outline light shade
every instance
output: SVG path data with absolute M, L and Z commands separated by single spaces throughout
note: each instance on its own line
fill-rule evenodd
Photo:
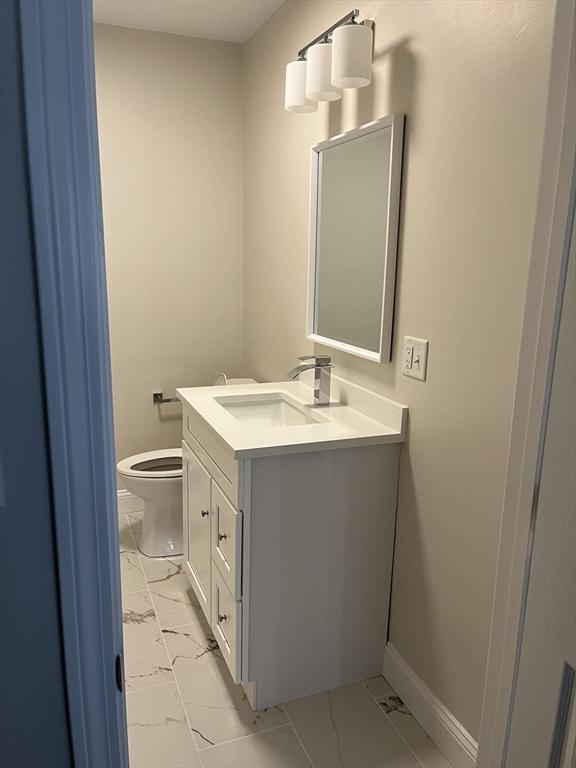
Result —
M 317 102 L 306 99 L 306 80 L 307 62 L 302 60 L 296 60 L 288 63 L 286 67 L 285 94 L 285 110 L 289 112 L 312 112 L 317 111 L 318 107 Z
M 331 70 L 332 68 L 332 84 L 339 88 L 360 88 L 370 84 L 372 75 L 372 56 L 373 32 L 371 28 L 363 24 L 349 24 L 337 28 L 333 33 Z
M 342 95 L 340 90 L 332 85 L 331 69 L 332 51 L 331 52 L 332 45 L 328 43 L 319 43 L 310 47 L 307 52 L 306 95 L 308 99 L 316 101 L 331 101 L 340 99 Z

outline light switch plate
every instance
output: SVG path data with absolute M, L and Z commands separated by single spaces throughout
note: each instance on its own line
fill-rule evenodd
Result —
M 426 376 L 428 349 L 428 340 L 421 339 L 415 337 L 405 336 L 404 340 L 402 358 L 402 374 L 408 376 L 425 382 Z

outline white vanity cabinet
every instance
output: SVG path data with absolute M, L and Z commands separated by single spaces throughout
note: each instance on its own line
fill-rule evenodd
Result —
M 185 413 L 184 439 L 182 443 L 183 467 L 183 531 L 185 567 L 199 602 L 219 644 L 235 682 L 241 682 L 241 659 L 240 652 L 242 620 L 241 586 L 242 582 L 242 514 L 227 497 L 219 485 L 218 480 L 232 492 L 233 487 L 219 467 L 187 428 L 188 419 Z M 216 444 L 213 453 L 217 454 L 225 448 Z M 223 458 L 217 455 L 213 458 Z
M 184 440 L 182 444 L 183 466 L 183 531 L 185 567 L 196 595 L 226 659 L 235 683 L 240 681 L 239 649 L 241 622 L 241 575 L 242 513 L 233 506 L 196 454 Z
M 342 428 L 347 436 L 341 444 L 275 446 L 246 450 L 234 447 L 232 438 L 224 439 L 201 412 L 202 400 L 187 399 L 184 394 L 208 391 L 204 390 L 178 390 L 183 404 L 184 528 L 185 561 L 189 578 L 235 682 L 242 683 L 253 709 L 259 709 L 380 674 L 387 634 L 396 506 L 400 438 L 390 430 L 389 441 L 381 444 L 368 435 L 364 418 L 362 439 L 351 445 L 351 421 Z M 314 436 L 336 426 L 314 425 Z
M 211 595 L 211 580 L 210 576 L 211 566 L 210 554 L 211 526 L 210 516 L 211 506 L 211 478 L 208 472 L 184 441 L 182 445 L 183 467 L 183 503 L 185 512 L 183 517 L 184 553 L 186 568 L 198 598 L 206 616 L 210 617 Z

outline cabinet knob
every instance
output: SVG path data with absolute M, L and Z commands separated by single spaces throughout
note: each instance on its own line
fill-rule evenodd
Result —
M 227 535 L 228 534 L 220 533 L 218 534 L 218 538 L 220 541 L 225 540 L 228 538 Z
M 226 615 L 220 615 L 219 613 L 218 618 L 218 623 L 222 623 L 226 621 L 228 618 L 228 616 Z
M 209 511 L 207 510 L 201 510 L 201 516 L 203 517 L 207 517 L 209 515 Z

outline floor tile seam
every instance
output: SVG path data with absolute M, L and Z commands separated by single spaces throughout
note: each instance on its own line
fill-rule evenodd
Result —
M 121 595 L 124 596 L 131 596 L 135 594 L 143 594 L 148 595 L 149 593 L 147 589 L 141 589 L 137 590 L 133 590 L 128 592 L 122 592 Z M 124 611 L 124 605 L 122 605 L 123 613 Z
M 201 765 L 199 751 L 196 745 L 194 734 L 184 702 L 180 686 L 172 664 L 171 658 L 162 630 L 158 616 L 155 604 L 152 597 L 151 591 L 147 581 L 146 583 L 148 594 L 153 608 L 160 632 L 163 647 L 167 656 L 169 665 L 172 672 L 178 695 L 189 731 L 190 736 L 193 748 L 195 752 L 199 765 Z
M 199 754 L 207 749 L 211 749 L 222 744 L 226 744 L 250 737 L 278 729 L 284 727 L 291 727 L 295 734 L 297 739 L 301 743 L 300 737 L 298 735 L 286 712 L 283 709 L 283 713 L 288 721 L 269 728 L 262 729 L 230 739 L 224 739 L 216 744 L 212 744 L 205 747 L 201 747 L 195 744 L 197 750 Z M 187 627 L 188 626 L 195 627 L 203 625 L 202 619 L 190 621 L 183 624 L 161 627 L 162 630 L 169 630 Z M 170 664 L 175 678 L 177 680 L 176 672 L 172 664 L 169 653 Z M 182 695 L 181 696 L 185 710 L 187 711 L 187 706 Z M 154 600 L 151 592 L 151 598 L 154 606 Z M 305 749 L 302 744 L 302 746 L 309 760 L 309 758 Z M 311 761 L 312 768 L 313 765 Z
M 146 594 L 146 590 L 144 589 L 129 589 L 127 590 L 123 589 L 121 594 L 126 596 L 127 598 L 129 594 L 130 595 L 136 595 L 140 592 Z
M 126 696 L 130 696 L 134 694 L 145 692 L 156 689 L 169 686 L 175 686 L 175 680 L 170 680 L 160 683 L 152 684 L 152 685 L 132 690 L 126 692 Z
M 143 554 L 140 550 L 138 546 L 138 542 L 132 530 L 132 524 L 133 523 L 129 522 L 130 531 L 133 538 L 135 549 L 135 553 L 137 556 L 140 567 L 145 585 L 145 590 L 141 591 L 146 591 L 151 601 L 154 611 L 157 622 L 161 627 L 160 623 L 157 610 L 152 597 L 147 578 L 142 557 Z
M 126 691 L 126 695 L 142 691 L 156 688 L 171 684 L 176 684 L 175 674 L 171 664 L 170 657 L 167 651 L 165 644 L 163 643 L 165 649 L 168 657 L 168 662 L 174 679 L 161 683 L 157 683 L 150 685 L 144 685 L 132 691 Z M 124 592 L 121 594 L 122 602 L 122 611 L 124 612 L 125 607 L 123 602 L 123 598 L 139 594 L 148 596 L 151 602 L 155 620 L 156 620 L 159 627 L 160 626 L 156 610 L 146 583 L 146 588 L 141 590 L 137 590 L 129 592 Z M 125 647 L 124 646 L 123 649 L 126 656 Z M 125 659 L 125 666 L 126 664 L 126 657 Z M 178 690 L 179 695 L 180 697 L 180 692 Z
M 136 552 L 138 553 L 138 549 L 137 542 L 132 529 L 132 522 L 128 513 L 124 513 L 128 524 L 128 530 L 133 544 Z
M 148 579 L 142 558 L 143 556 L 139 549 L 137 551 L 147 590 L 149 593 L 156 615 L 159 624 L 162 630 L 167 629 L 175 629 L 190 625 L 195 625 L 202 624 L 202 619 L 192 619 L 180 624 L 172 624 L 164 626 L 160 620 L 160 619 L 156 605 L 154 601 L 152 590 L 150 588 L 150 583 Z M 170 557 L 150 558 L 154 560 L 170 560 Z M 182 557 L 179 559 L 183 559 L 183 555 Z
M 293 728 L 289 722 L 286 722 L 281 724 L 249 733 L 229 739 L 222 740 L 217 743 L 209 745 L 205 747 L 197 747 L 199 754 L 207 751 L 219 746 L 236 742 L 242 740 L 274 731 L 283 728 Z
M 137 550 L 135 549 L 121 549 L 120 552 L 121 555 L 134 555 L 138 556 L 139 554 Z
M 162 644 L 165 649 L 174 680 L 152 686 L 144 687 L 134 691 L 127 692 L 127 695 L 170 685 L 175 686 L 185 717 L 195 752 L 201 766 L 203 767 L 202 754 L 223 745 L 245 740 L 266 733 L 272 732 L 281 728 L 290 728 L 294 734 L 304 753 L 311 767 L 316 767 L 297 729 L 287 711 L 283 710 L 288 722 L 239 737 L 225 740 L 213 745 L 201 748 L 197 746 L 193 730 L 191 726 L 181 689 L 172 663 L 171 658 L 163 633 L 163 629 L 175 629 L 187 626 L 195 626 L 202 624 L 202 620 L 189 621 L 183 624 L 165 626 L 161 624 L 142 560 L 142 554 L 137 546 L 132 529 L 132 524 L 127 514 L 130 533 L 144 578 L 146 589 L 127 592 L 122 594 L 130 595 L 138 593 L 147 593 L 151 602 L 162 639 Z M 426 768 L 416 753 L 388 716 L 365 684 L 362 684 L 375 705 L 401 739 L 422 768 Z
M 165 625 L 160 624 L 162 630 L 170 630 L 181 629 L 188 626 L 202 626 L 203 622 L 202 618 L 197 620 L 191 620 L 181 624 L 172 625 L 172 624 L 164 626 Z
M 303 741 L 302 737 L 301 737 L 284 704 L 283 706 L 283 710 L 295 734 L 297 739 L 301 746 L 310 764 L 311 768 L 315 768 L 315 764 Z
M 426 767 L 418 755 L 403 735 L 396 726 L 392 720 L 384 710 L 377 698 L 369 689 L 364 681 L 362 684 L 370 697 L 379 711 L 397 734 L 405 744 L 411 753 L 413 754 L 421 768 L 426 768 Z
M 289 723 L 284 723 L 276 726 L 240 736 L 205 747 L 198 749 L 199 756 L 200 754 L 216 749 L 221 746 L 249 739 L 284 728 L 288 728 L 295 733 L 293 726 Z
M 190 625 L 198 626 L 202 624 L 202 619 L 193 619 L 180 624 L 172 625 L 172 624 L 165 626 L 160 620 L 159 612 L 154 599 L 154 594 L 150 587 L 150 583 L 148 582 L 142 561 L 140 560 L 142 569 L 144 574 L 144 579 L 146 584 L 146 588 L 151 600 L 157 620 L 161 630 L 169 630 L 184 627 Z

